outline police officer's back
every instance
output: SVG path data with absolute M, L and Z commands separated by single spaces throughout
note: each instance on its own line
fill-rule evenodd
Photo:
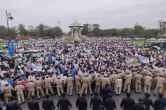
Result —
M 21 108 L 19 104 L 15 101 L 11 101 L 7 104 L 6 109 L 7 110 L 21 110 Z
M 143 103 L 145 107 L 145 110 L 150 110 L 150 106 L 152 106 L 152 100 L 150 99 L 150 95 L 147 93 L 145 93 L 145 98 L 143 99 Z
M 54 110 L 55 109 L 54 102 L 48 98 L 50 97 L 48 96 L 45 97 L 47 98 L 43 101 L 42 106 L 42 108 L 45 110 Z
M 70 110 L 70 109 L 72 106 L 70 102 L 66 97 L 65 99 L 65 94 L 63 94 L 61 99 L 59 101 L 58 99 L 57 107 L 61 110 Z
M 114 100 L 112 99 L 112 95 L 110 94 L 109 93 L 108 98 L 107 97 L 104 103 L 104 107 L 105 105 L 106 110 L 112 110 L 116 109 L 116 104 Z
M 88 106 L 87 101 L 87 100 L 84 95 L 79 97 L 78 98 L 76 102 L 76 107 L 80 110 L 87 110 L 87 104 Z
M 133 110 L 144 110 L 144 106 L 141 99 L 139 99 L 137 103 L 134 104 Z
M 166 106 L 166 98 L 162 96 L 164 95 L 160 94 L 159 93 L 158 99 L 156 99 L 153 105 L 154 109 L 155 110 L 164 110 L 164 109 Z
M 123 107 L 123 110 L 132 110 L 135 103 L 135 101 L 130 97 L 130 93 L 127 93 L 126 95 L 127 97 L 123 99 L 122 100 L 120 105 L 122 109 Z
M 29 110 L 40 110 L 39 103 L 33 99 L 29 102 L 28 101 L 28 106 Z
M 93 110 L 100 110 L 101 105 L 102 107 L 103 102 L 101 97 L 97 95 L 99 94 L 95 93 L 93 97 L 91 98 L 90 102 L 90 106 L 91 106 Z

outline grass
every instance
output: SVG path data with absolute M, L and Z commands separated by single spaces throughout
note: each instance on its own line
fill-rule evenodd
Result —
M 129 44 L 135 44 L 133 45 L 143 46 L 145 41 L 146 40 L 140 39 L 138 40 L 133 40 L 129 41 Z

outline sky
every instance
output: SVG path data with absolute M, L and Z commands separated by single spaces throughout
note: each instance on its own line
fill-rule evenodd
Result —
M 11 12 L 15 19 L 10 22 L 10 26 L 15 26 L 19 24 L 25 24 L 28 29 L 28 25 L 32 25 L 35 26 L 41 23 L 46 25 L 55 26 L 61 26 L 63 30 L 67 31 L 69 30 L 68 26 L 73 22 L 76 20 L 83 24 L 87 23 L 92 24 L 100 24 L 101 28 L 117 28 L 132 27 L 136 24 L 138 24 L 142 25 L 146 28 L 159 28 L 159 21 L 162 20 L 166 19 L 166 0 L 0 0 L 0 25 L 6 25 L 5 13 L 5 9 L 6 9 L 10 12 Z

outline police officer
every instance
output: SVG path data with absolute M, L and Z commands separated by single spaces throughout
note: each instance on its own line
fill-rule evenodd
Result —
M 73 93 L 73 77 L 70 75 L 69 75 L 66 80 L 67 88 L 67 95 L 70 95 L 70 97 Z
M 150 95 L 151 94 L 145 93 L 145 98 L 142 100 L 145 108 L 145 110 L 150 110 L 150 105 L 152 108 L 153 104 L 151 98 L 150 100 Z
M 150 73 L 148 73 L 148 74 L 144 76 L 144 92 L 146 93 L 150 93 L 151 90 L 152 78 Z
M 92 86 L 91 88 L 92 80 L 92 75 L 90 73 L 87 77 L 87 82 L 88 80 L 87 84 L 88 82 L 88 89 L 90 94 L 92 94 Z
M 123 108 L 123 110 L 133 110 L 133 109 L 135 102 L 130 96 L 130 93 L 127 93 L 125 98 L 123 98 L 120 104 L 121 108 Z
M 100 110 L 100 108 L 103 104 L 102 98 L 97 94 L 99 93 L 94 93 L 94 96 L 91 98 L 90 103 L 90 107 L 92 107 L 92 110 Z
M 141 91 L 141 83 L 143 76 L 141 73 L 138 73 L 134 74 L 135 76 L 134 75 L 135 79 L 135 91 L 138 93 L 142 92 Z
M 46 95 L 49 95 L 49 91 L 51 94 L 55 94 L 54 93 L 52 86 L 52 82 L 53 82 L 51 75 L 50 77 L 48 76 L 46 76 L 44 81 L 45 91 L 46 91 Z
M 7 103 L 6 108 L 6 110 L 22 110 L 22 108 L 20 106 L 17 102 L 18 101 L 9 101 L 9 103 Z
M 58 76 L 56 82 L 57 90 L 58 96 L 60 96 L 64 93 L 63 88 L 63 81 L 60 76 Z
M 101 76 L 98 74 L 96 74 L 96 79 L 95 77 L 96 81 L 96 85 L 95 89 L 96 87 L 95 92 L 98 93 L 100 92 L 101 80 Z
M 109 94 L 107 98 L 106 98 L 104 102 L 104 107 L 105 105 L 106 110 L 115 110 L 116 108 L 116 104 L 114 100 L 113 98 L 112 100 L 112 94 Z
M 36 100 L 32 99 L 29 103 L 28 101 L 28 109 L 31 110 L 40 110 L 40 108 L 39 104 Z
M 144 106 L 142 102 L 142 99 L 138 99 L 138 102 L 134 104 L 133 110 L 144 110 Z
M 104 87 L 108 84 L 109 86 L 110 82 L 109 78 L 107 74 L 104 74 L 104 77 L 102 77 L 102 89 L 104 89 Z
M 46 98 L 42 103 L 42 108 L 45 110 L 54 110 L 55 108 L 55 106 L 53 100 L 49 99 L 49 96 L 47 94 Z
M 8 84 L 5 84 L 3 88 L 2 89 L 5 102 L 8 103 L 10 96 L 11 98 L 11 93 L 10 88 Z
M 79 110 L 87 110 L 87 106 L 88 106 L 87 100 L 84 95 L 80 96 L 79 96 L 76 101 L 76 106 L 78 109 Z
M 81 86 L 81 79 L 79 75 L 76 75 L 75 78 L 75 82 L 76 94 L 80 94 Z
M 155 77 L 156 83 L 155 92 L 157 93 L 161 93 L 162 92 L 164 88 L 165 78 L 161 76 L 164 76 L 160 73 L 158 73 L 160 74 Z
M 33 81 L 29 81 L 27 84 L 28 96 L 28 98 L 32 98 L 35 94 L 35 85 Z
M 42 87 L 44 83 L 43 84 L 43 80 L 39 77 L 37 77 L 35 81 L 35 85 L 37 96 L 39 99 L 40 97 L 40 93 L 42 97 L 43 95 L 44 97 L 44 92 Z
M 124 77 L 125 82 L 124 80 L 124 86 L 123 91 L 125 92 L 126 90 L 129 94 L 131 90 L 131 85 L 132 77 L 132 73 L 128 70 L 126 70 L 126 73 Z
M 122 90 L 122 79 L 119 75 L 119 78 L 118 76 L 116 80 L 115 78 L 115 93 L 118 95 L 120 95 Z
M 58 109 L 61 110 L 71 110 L 69 109 L 73 106 L 72 105 L 69 100 L 65 97 L 65 94 L 62 94 L 62 98 L 58 100 L 57 105 Z
M 23 103 L 25 101 L 24 94 L 24 86 L 21 84 L 17 83 L 15 87 L 16 92 L 17 96 L 18 103 Z
M 86 96 L 88 92 L 88 85 L 89 87 L 88 82 L 89 78 L 88 80 L 88 74 L 86 74 L 86 75 L 82 77 L 82 82 L 81 95 L 85 94 Z

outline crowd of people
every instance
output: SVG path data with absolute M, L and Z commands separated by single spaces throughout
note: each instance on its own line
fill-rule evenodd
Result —
M 157 51 L 151 50 L 147 51 L 142 48 L 135 47 L 129 45 L 127 41 L 123 39 L 111 38 L 105 38 L 101 39 L 90 39 L 68 44 L 63 42 L 59 40 L 47 40 L 35 41 L 31 42 L 28 46 L 32 49 L 37 49 L 41 51 L 41 54 L 37 57 L 33 57 L 33 53 L 26 55 L 22 54 L 19 61 L 15 60 L 14 64 L 6 63 L 6 68 L 1 67 L 0 78 L 1 76 L 0 85 L 0 92 L 3 100 L 7 104 L 11 99 L 16 98 L 19 104 L 26 102 L 28 99 L 32 99 L 35 97 L 41 98 L 42 97 L 52 95 L 56 95 L 61 96 L 65 94 L 70 95 L 68 96 L 78 95 L 82 97 L 86 95 L 100 94 L 105 100 L 108 96 L 105 92 L 111 93 L 110 98 L 114 94 L 119 95 L 123 92 L 127 93 L 131 93 L 132 90 L 137 93 L 158 94 L 164 94 L 165 90 L 166 79 L 166 52 L 162 51 Z M 146 60 L 146 63 L 139 61 L 139 56 L 143 56 L 148 58 L 148 63 Z M 111 101 L 108 101 L 109 103 L 105 105 L 109 106 Z M 133 59 L 138 61 L 130 61 Z M 114 110 L 112 109 L 106 109 L 109 110 Z M 77 101 L 77 106 L 79 103 Z

